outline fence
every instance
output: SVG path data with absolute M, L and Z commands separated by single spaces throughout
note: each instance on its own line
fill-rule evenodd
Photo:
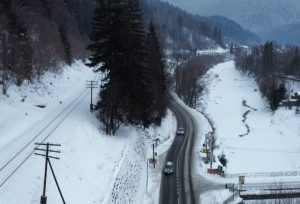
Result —
M 238 178 L 239 176 L 254 177 L 254 178 L 259 177 L 281 177 L 288 176 L 286 177 L 293 176 L 300 176 L 300 171 L 287 171 L 285 172 L 263 172 L 247 173 L 230 174 L 226 174 L 226 178 Z

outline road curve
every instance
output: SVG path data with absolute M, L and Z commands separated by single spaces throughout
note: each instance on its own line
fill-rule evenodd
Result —
M 177 120 L 177 126 L 185 128 L 185 134 L 182 136 L 175 136 L 173 143 L 167 152 L 166 161 L 172 161 L 174 165 L 174 173 L 171 175 L 164 175 L 162 171 L 162 176 L 160 190 L 160 195 L 159 200 L 160 204 L 196 204 L 193 186 L 192 175 L 192 151 L 194 140 L 196 133 L 196 125 L 192 116 L 188 113 L 184 107 L 173 99 L 170 104 L 170 108 L 175 115 Z

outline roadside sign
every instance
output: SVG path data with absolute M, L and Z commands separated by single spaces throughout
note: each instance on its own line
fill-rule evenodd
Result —
M 156 163 L 156 159 L 150 158 L 149 160 L 149 164 L 155 164 Z
M 240 185 L 244 185 L 245 181 L 245 176 L 239 176 L 239 183 Z

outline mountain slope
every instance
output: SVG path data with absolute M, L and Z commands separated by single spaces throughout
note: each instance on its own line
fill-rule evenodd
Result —
M 300 2 L 297 0 L 287 0 L 283 1 L 279 0 L 225 0 L 227 1 L 219 0 L 189 0 L 188 2 L 184 2 L 180 0 L 167 0 L 167 1 L 199 15 L 211 16 L 212 15 L 219 15 L 224 16 L 233 20 L 239 23 L 239 24 L 257 34 L 260 34 L 266 31 L 271 30 L 275 28 L 295 23 L 299 21 L 300 17 Z
M 210 17 L 203 18 L 203 19 L 210 24 L 215 26 L 221 29 L 223 37 L 225 42 L 229 43 L 234 42 L 232 43 L 248 44 L 259 43 L 260 39 L 258 36 L 245 29 L 241 26 L 235 22 L 227 18 L 220 16 L 214 16 Z
M 211 48 L 216 42 L 222 46 L 223 42 L 218 42 L 220 41 L 216 36 L 216 30 L 220 30 L 225 43 L 235 42 L 233 43 L 251 44 L 256 43 L 260 40 L 258 37 L 246 30 L 236 23 L 223 17 L 216 16 L 207 18 L 198 15 L 194 15 L 185 11 L 166 2 L 163 2 L 159 0 L 143 0 L 145 24 L 148 24 L 151 19 L 155 23 L 159 30 L 162 38 L 168 48 L 173 47 L 179 47 L 182 49 L 204 49 Z
M 300 23 L 298 23 L 294 24 L 288 25 L 273 29 L 262 34 L 262 38 L 265 39 L 274 40 L 281 44 L 290 44 L 300 46 Z
M 214 27 L 210 25 L 206 22 L 201 19 L 167 3 L 163 2 L 159 0 L 142 0 L 142 6 L 144 13 L 145 28 L 152 21 L 153 21 L 159 32 L 161 40 L 165 45 L 165 48 L 169 49 L 186 50 L 203 49 L 207 49 L 213 47 L 216 43 L 214 37 Z

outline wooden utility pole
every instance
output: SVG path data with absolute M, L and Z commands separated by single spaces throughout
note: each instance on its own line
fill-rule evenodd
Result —
M 94 108 L 93 102 L 92 98 L 93 100 L 93 90 L 94 88 L 98 88 L 98 82 L 96 81 L 87 81 L 86 88 L 90 88 L 91 90 L 91 97 L 90 108 L 90 112 L 93 112 Z
M 62 193 L 59 186 L 53 169 L 50 160 L 50 158 L 59 160 L 58 159 L 60 158 L 53 156 L 49 155 L 49 153 L 60 153 L 60 151 L 50 149 L 50 147 L 58 147 L 62 146 L 60 144 L 44 143 L 36 143 L 34 144 L 38 146 L 33 150 L 44 152 L 42 153 L 36 153 L 36 152 L 33 154 L 40 156 L 45 157 L 45 169 L 44 176 L 43 189 L 43 193 L 41 197 L 40 204 L 47 204 L 46 187 L 47 181 L 47 177 L 48 165 L 49 163 L 50 169 L 51 171 L 62 200 L 64 204 L 66 204 Z M 44 148 L 38 148 L 41 146 L 46 147 Z
M 152 144 L 153 150 L 153 165 L 155 169 L 155 149 L 154 151 L 155 144 Z
M 161 139 L 157 138 L 153 140 L 155 141 L 155 146 L 158 147 L 158 143 L 160 140 Z

